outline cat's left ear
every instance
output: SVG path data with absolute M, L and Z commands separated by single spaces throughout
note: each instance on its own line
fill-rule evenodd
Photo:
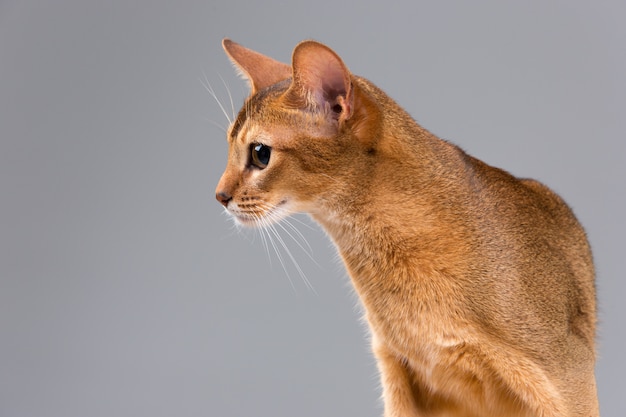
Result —
M 340 57 L 332 50 L 326 46 L 315 41 L 304 41 L 297 45 L 294 50 L 292 59 L 293 77 L 292 85 L 287 92 L 287 96 L 295 105 L 312 107 L 329 115 L 336 120 L 348 120 L 352 114 L 353 98 L 350 73 Z
M 242 73 L 243 76 L 249 81 L 251 89 L 251 95 L 253 95 L 258 91 L 292 76 L 292 71 L 290 66 L 259 53 L 244 47 L 226 38 L 221 42 L 226 53 L 231 60 Z

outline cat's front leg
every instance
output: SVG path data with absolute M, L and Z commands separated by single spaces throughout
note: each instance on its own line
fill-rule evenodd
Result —
M 374 341 L 373 345 L 373 349 L 378 361 L 378 365 L 381 377 L 383 391 L 384 411 L 384 417 L 421 417 L 415 401 L 415 393 L 410 372 L 405 361 L 383 345 Z

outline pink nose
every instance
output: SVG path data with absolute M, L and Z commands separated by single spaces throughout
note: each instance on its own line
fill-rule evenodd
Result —
M 216 193 L 216 198 L 220 203 L 226 207 L 227 206 L 229 201 L 232 199 L 232 196 L 227 193 L 223 191 Z

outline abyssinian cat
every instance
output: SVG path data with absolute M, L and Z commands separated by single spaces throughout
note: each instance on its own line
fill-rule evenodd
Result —
M 254 226 L 276 221 L 293 212 L 308 212 L 330 235 L 338 249 L 364 307 L 381 376 L 385 417 L 452 416 L 493 416 L 590 417 L 599 415 L 594 374 L 596 305 L 592 258 L 584 230 L 561 198 L 537 181 L 517 178 L 472 157 L 418 125 L 403 109 L 368 80 L 352 74 L 337 54 L 316 41 L 304 41 L 294 48 L 291 65 L 284 64 L 225 39 L 222 43 L 227 54 L 250 83 L 251 93 L 228 132 L 228 164 L 216 190 L 216 197 L 241 224 Z

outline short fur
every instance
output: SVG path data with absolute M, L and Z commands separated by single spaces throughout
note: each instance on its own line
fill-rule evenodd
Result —
M 250 81 L 252 92 L 228 133 L 229 162 L 216 190 L 218 200 L 243 224 L 254 225 L 295 212 L 306 212 L 319 222 L 335 242 L 363 305 L 381 375 L 386 417 L 448 416 L 494 416 L 591 417 L 599 415 L 594 375 L 596 306 L 593 263 L 585 232 L 563 200 L 538 181 L 516 178 L 504 171 L 485 164 L 419 126 L 402 108 L 369 81 L 350 73 L 338 55 L 326 46 L 309 40 L 295 47 L 291 67 L 224 39 L 226 53 Z M 250 164 L 251 143 L 271 146 L 271 156 L 266 168 Z

